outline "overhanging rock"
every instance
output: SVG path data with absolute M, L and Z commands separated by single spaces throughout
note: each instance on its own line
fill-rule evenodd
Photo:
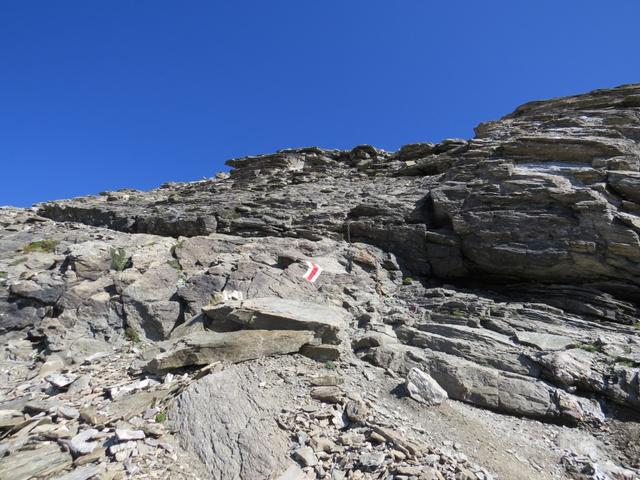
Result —
M 349 314 L 344 310 L 336 307 L 274 297 L 265 297 L 224 304 L 220 306 L 207 306 L 203 308 L 203 312 L 213 323 L 212 327 L 215 331 L 215 324 L 231 322 L 241 328 L 268 330 L 298 330 L 311 331 L 325 343 L 339 344 L 338 333 L 348 324 Z

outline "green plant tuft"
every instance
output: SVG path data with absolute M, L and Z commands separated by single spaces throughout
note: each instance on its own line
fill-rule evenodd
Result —
M 603 350 L 601 345 L 600 344 L 592 343 L 583 343 L 578 345 L 578 348 L 593 353 L 603 353 Z
M 157 423 L 161 423 L 167 420 L 167 416 L 166 412 L 162 411 L 160 412 L 158 412 L 155 416 L 155 422 Z
M 184 238 L 183 240 L 180 240 L 170 248 L 170 252 L 172 256 L 175 256 L 176 251 L 181 248 L 182 248 L 185 242 Z
M 128 326 L 125 330 L 125 335 L 128 339 L 134 343 L 139 343 L 142 341 L 141 340 L 138 334 L 133 328 L 129 327 Z
M 324 363 L 324 368 L 328 370 L 335 370 L 336 368 L 336 366 L 334 362 L 332 361 L 328 361 Z
M 167 260 L 167 264 L 176 270 L 181 271 L 183 270 L 181 265 L 179 261 L 177 259 Z
M 38 251 L 48 253 L 53 253 L 55 249 L 59 242 L 55 240 L 49 240 L 41 240 L 32 242 L 23 247 L 22 250 L 23 253 L 29 253 Z
M 125 249 L 121 248 L 111 248 L 110 252 L 111 258 L 111 269 L 119 272 L 131 267 L 132 266 L 131 257 L 127 255 Z
M 413 281 L 412 277 L 408 276 L 403 278 L 402 284 L 406 286 L 406 285 L 410 285 L 414 282 Z

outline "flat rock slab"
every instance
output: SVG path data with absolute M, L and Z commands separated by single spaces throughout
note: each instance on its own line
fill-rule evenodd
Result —
M 70 466 L 72 462 L 72 458 L 70 454 L 62 451 L 60 447 L 54 443 L 47 443 L 33 450 L 26 450 L 20 451 L 0 459 L 0 479 L 23 480 L 27 480 L 36 477 L 41 477 L 52 474 Z
M 158 401 L 167 395 L 167 390 L 158 390 L 154 391 L 144 391 L 125 396 L 109 404 L 108 409 L 110 418 L 118 418 L 126 421 L 150 408 Z M 95 419 L 100 423 L 102 421 L 99 417 Z
M 278 426 L 275 419 L 282 404 L 276 388 L 270 389 L 260 389 L 243 374 L 229 369 L 205 377 L 189 386 L 170 406 L 169 417 L 174 424 L 182 443 L 195 453 L 204 463 L 212 480 L 240 479 L 261 480 L 276 478 L 276 474 L 285 470 L 290 463 L 287 454 L 289 443 L 288 434 Z M 296 479 L 292 472 L 291 478 Z
M 559 350 L 563 350 L 578 343 L 573 339 L 566 336 L 545 333 L 527 332 L 520 331 L 516 333 L 516 338 L 519 343 L 526 345 L 532 346 L 538 349 L 552 351 Z
M 244 330 L 233 332 L 209 332 L 193 334 L 165 344 L 166 351 L 158 355 L 147 364 L 145 368 L 151 372 L 159 372 L 189 366 L 200 366 L 219 361 L 225 361 L 233 363 L 250 360 L 272 355 L 296 353 L 304 345 L 312 341 L 314 337 L 313 332 L 307 331 L 273 330 Z
M 97 467 L 92 465 L 91 465 L 78 468 L 57 478 L 57 480 L 87 480 L 93 477 L 98 475 L 100 473 Z
M 224 305 L 220 307 L 204 307 L 203 312 L 211 319 L 215 321 L 230 321 L 246 328 L 268 330 L 309 330 L 315 332 L 325 343 L 338 343 L 337 336 L 338 332 L 347 325 L 350 315 L 345 310 L 335 307 L 313 303 L 294 300 L 289 300 L 276 297 L 264 297 L 239 302 L 235 305 Z

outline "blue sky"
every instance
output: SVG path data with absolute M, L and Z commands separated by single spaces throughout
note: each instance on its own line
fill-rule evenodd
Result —
M 314 0 L 199 1 L 131 0 L 0 0 L 0 204 L 27 206 L 35 202 L 127 187 L 149 189 L 167 181 L 192 180 L 215 174 L 228 158 L 299 146 L 317 145 L 330 148 L 349 148 L 365 142 L 392 151 L 406 143 L 472 136 L 475 124 L 502 116 L 527 101 L 640 81 L 639 35 L 640 3 L 636 0 L 607 2 L 583 0 L 539 1 Z

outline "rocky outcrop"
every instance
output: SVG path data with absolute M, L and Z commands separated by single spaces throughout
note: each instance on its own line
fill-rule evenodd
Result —
M 67 442 L 98 425 L 107 429 L 95 454 L 102 469 L 150 446 L 118 437 L 117 431 L 137 431 L 130 421 L 148 427 L 144 412 L 160 406 L 185 417 L 181 437 L 188 451 L 200 457 L 212 477 L 237 476 L 251 478 L 301 474 L 287 462 L 295 460 L 307 475 L 323 476 L 327 465 L 351 474 L 413 476 L 410 461 L 383 445 L 400 444 L 397 433 L 382 434 L 385 424 L 367 425 L 370 405 L 335 382 L 315 384 L 308 397 L 334 406 L 312 419 L 295 398 L 287 425 L 304 433 L 320 427 L 337 445 L 340 432 L 371 436 L 348 454 L 319 437 L 314 440 L 275 435 L 276 455 L 271 457 L 254 443 L 260 429 L 274 433 L 270 408 L 263 410 L 268 425 L 254 424 L 247 414 L 260 395 L 242 386 L 242 379 L 215 369 L 255 367 L 256 375 L 265 374 L 263 362 L 278 362 L 283 354 L 318 359 L 318 369 L 350 368 L 357 378 L 398 379 L 380 398 L 380 402 L 404 401 L 398 409 L 435 415 L 462 402 L 485 410 L 576 426 L 581 435 L 609 435 L 618 452 L 601 461 L 625 462 L 615 475 L 628 475 L 624 468 L 640 468 L 629 436 L 640 412 L 640 85 L 627 86 L 527 104 L 501 119 L 479 125 L 474 139 L 407 145 L 393 153 L 362 145 L 348 151 L 305 148 L 231 160 L 232 171 L 199 182 L 167 184 L 148 192 L 127 190 L 41 204 L 33 210 L 0 208 L 0 386 L 0 427 L 6 438 L 0 468 L 14 468 L 26 448 L 16 430 L 37 411 L 27 400 L 72 399 L 61 409 L 39 408 L 37 422 L 55 422 L 55 427 L 34 426 L 30 439 L 54 438 L 42 458 L 61 471 L 69 470 Z M 121 377 L 102 392 L 76 383 L 97 359 L 113 357 Z M 203 391 L 227 403 L 239 398 L 237 422 L 227 423 L 221 410 L 199 427 Z M 464 462 L 436 464 L 420 456 L 418 470 L 465 479 Z M 206 429 L 220 431 L 228 424 L 223 451 L 203 439 Z M 592 465 L 576 453 L 563 463 L 572 471 Z M 100 412 L 76 416 L 82 394 Z M 314 284 L 304 278 L 309 261 L 323 270 Z M 231 385 L 218 393 L 214 376 Z M 158 385 L 172 385 L 174 373 L 183 380 L 166 391 Z M 48 380 L 74 377 L 68 385 Z M 246 442 L 237 436 L 249 424 Z M 165 403 L 175 401 L 182 410 L 173 410 Z M 407 458 L 409 448 L 394 448 Z M 420 401 L 406 401 L 408 392 Z

